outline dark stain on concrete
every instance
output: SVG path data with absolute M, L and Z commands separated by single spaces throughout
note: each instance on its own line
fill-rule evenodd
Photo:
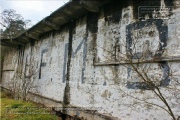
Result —
M 106 81 L 104 81 L 103 86 L 106 86 L 107 85 Z
M 87 46 L 88 34 L 89 36 L 88 32 L 95 33 L 97 33 L 98 26 L 97 28 L 98 20 L 98 16 L 100 16 L 96 13 L 89 12 L 87 16 L 86 23 L 86 35 L 84 39 L 84 43 L 83 54 L 83 65 L 81 79 L 82 83 L 85 83 L 85 79 L 87 78 L 84 77 L 84 73 L 86 68 L 87 52 Z
M 160 0 L 150 0 L 152 1 L 148 0 L 132 0 L 133 11 L 133 15 L 134 19 L 138 19 L 138 13 L 139 15 L 138 11 L 139 12 L 138 8 L 139 10 L 139 6 L 154 6 L 152 7 L 156 6 L 160 6 Z M 148 16 L 152 17 L 151 13 L 149 13 Z M 140 15 L 145 16 L 147 13 L 143 14 Z
M 98 19 L 99 15 L 100 14 L 96 13 L 89 12 L 87 16 L 87 30 L 92 33 L 97 33 L 98 27 Z
M 93 38 L 92 43 L 91 47 L 92 45 L 92 49 L 89 49 L 88 47 L 88 49 L 93 51 L 94 52 L 94 56 L 93 60 L 94 62 L 97 61 L 97 56 L 96 58 L 97 54 L 96 56 L 97 46 L 97 41 L 96 43 L 97 38 L 98 26 L 98 19 L 100 15 L 100 12 L 99 14 L 91 13 L 90 16 L 92 16 L 93 20 L 92 18 L 90 23 L 90 20 L 88 24 L 87 23 L 88 27 L 87 25 L 89 32 L 91 32 Z
M 70 88 L 69 84 L 70 78 L 70 66 L 71 62 L 72 48 L 73 33 L 73 32 L 76 26 L 76 21 L 71 21 L 69 24 L 69 41 L 68 52 L 67 67 L 66 82 L 66 84 L 64 92 L 63 102 L 65 106 L 69 104 L 70 104 Z
M 129 3 L 129 1 L 114 1 L 112 2 L 107 4 L 103 6 L 104 12 L 105 21 L 109 23 L 112 23 L 110 22 L 115 23 L 119 23 L 121 17 L 122 9 L 123 7 L 127 7 Z

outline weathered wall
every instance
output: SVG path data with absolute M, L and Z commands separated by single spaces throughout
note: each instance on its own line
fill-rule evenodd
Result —
M 41 41 L 38 41 L 33 44 L 35 45 L 31 47 L 30 45 L 25 48 L 27 48 L 25 51 L 25 57 L 23 58 L 29 57 L 27 58 L 31 57 L 34 58 L 34 63 L 37 71 L 36 76 L 38 88 L 38 93 L 43 96 L 60 101 L 63 101 L 63 97 L 65 84 L 64 80 L 66 75 L 66 65 L 68 58 L 67 54 L 68 50 L 68 35 L 69 37 L 68 29 L 66 28 L 62 29 L 64 30 L 59 31 L 59 33 L 55 35 L 51 34 L 47 35 L 49 37 L 47 37 Z M 31 54 L 31 50 L 32 48 L 32 52 Z
M 98 13 L 89 13 L 86 15 L 63 26 L 61 30 L 48 33 L 40 38 L 42 39 L 33 43 L 26 44 L 23 56 L 23 62 L 18 65 L 23 65 L 24 69 L 26 64 L 32 63 L 37 72 L 35 76 L 37 88 L 35 93 L 55 101 L 64 102 L 68 99 L 69 103 L 65 103 L 71 106 L 88 108 L 91 107 L 102 107 L 98 111 L 98 113 L 124 120 L 137 119 L 170 119 L 168 114 L 158 108 L 151 109 L 151 106 L 147 106 L 144 104 L 138 104 L 136 107 L 128 106 L 129 103 L 136 103 L 130 96 L 126 96 L 121 90 L 126 91 L 129 93 L 134 93 L 141 98 L 146 98 L 154 96 L 150 90 L 142 90 L 143 86 L 139 80 L 137 75 L 131 71 L 131 66 L 125 67 L 123 61 L 124 55 L 121 53 L 127 53 L 132 49 L 133 40 L 136 39 L 136 51 L 131 51 L 133 55 L 133 59 L 137 59 L 138 55 L 143 54 L 144 58 L 149 59 L 153 56 L 165 59 L 163 63 L 145 63 L 144 66 L 150 66 L 149 73 L 150 76 L 157 78 L 165 85 L 173 86 L 173 84 L 170 79 L 163 81 L 163 77 L 166 77 L 167 70 L 175 71 L 175 78 L 179 79 L 180 68 L 179 59 L 180 52 L 179 42 L 180 8 L 174 6 L 174 11 L 169 20 L 158 19 L 154 19 L 142 21 L 138 21 L 137 11 L 138 7 L 147 5 L 147 3 L 136 1 L 133 3 L 120 3 L 122 2 L 113 3 L 103 6 Z M 3 80 L 2 85 L 7 86 L 5 84 L 13 73 L 12 61 L 18 57 L 18 50 L 16 51 L 10 51 L 6 56 L 4 64 Z M 175 99 L 173 102 L 172 106 L 176 116 L 180 116 L 179 110 L 176 106 L 179 101 Z M 69 111 L 68 114 L 81 117 L 85 114 L 77 111 Z M 176 58 L 177 62 L 168 62 L 173 56 Z M 33 101 L 41 102 L 39 97 L 33 97 Z M 173 6 L 172 2 L 166 2 L 166 6 Z M 160 2 L 154 1 L 152 5 L 160 5 Z M 171 95 L 167 90 L 165 95 Z M 160 101 L 159 104 L 163 104 Z M 53 105 L 50 102 L 49 105 Z M 91 116 L 89 119 L 93 119 Z M 88 118 L 87 116 L 83 118 Z
M 18 54 L 16 50 L 14 49 L 9 48 L 9 50 L 7 50 L 5 56 L 4 54 L 4 59 L 2 73 L 2 84 L 7 87 L 8 86 L 9 88 L 8 83 L 12 78 L 14 74 L 15 65 L 17 62 L 17 54 Z

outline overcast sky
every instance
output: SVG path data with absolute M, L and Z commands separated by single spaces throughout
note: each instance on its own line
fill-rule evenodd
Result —
M 5 9 L 13 9 L 17 12 L 16 13 L 20 14 L 26 19 L 31 20 L 33 25 L 37 23 L 37 22 L 41 20 L 45 17 L 49 15 L 54 11 L 63 5 L 70 0 L 0 0 L 0 12 L 1 12 Z

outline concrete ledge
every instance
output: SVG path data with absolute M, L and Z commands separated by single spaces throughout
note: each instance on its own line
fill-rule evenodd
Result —
M 91 110 L 81 111 L 81 107 L 76 107 L 69 105 L 65 107 L 64 106 L 62 102 L 60 101 L 54 100 L 50 98 L 45 97 L 37 94 L 31 93 L 28 96 L 29 100 L 31 101 L 45 105 L 47 107 L 52 107 L 57 113 L 57 114 L 61 115 L 65 114 L 74 118 L 76 118 L 84 120 L 117 120 L 119 119 L 114 117 L 101 114 L 96 111 Z M 66 108 L 70 108 L 71 110 L 66 109 Z M 75 109 L 72 109 L 73 108 Z
M 168 62 L 180 62 L 180 56 L 170 56 L 168 57 L 162 57 L 157 59 L 145 60 L 141 61 L 143 60 L 136 60 L 134 58 L 131 62 L 123 60 L 121 62 L 121 60 L 118 62 L 96 62 L 95 61 L 94 66 L 102 66 L 111 65 L 115 65 L 130 64 L 136 64 L 151 63 L 157 63 L 165 61 Z
M 50 98 L 48 98 L 44 96 L 42 96 L 38 94 L 33 93 L 29 93 L 28 96 L 28 100 L 33 101 L 31 102 L 39 103 L 45 106 L 46 107 L 50 107 L 55 111 L 58 116 L 62 118 L 65 114 L 66 115 L 66 119 L 64 120 L 70 120 L 72 118 L 76 118 L 82 120 L 117 120 L 119 119 L 111 116 L 109 116 L 102 114 L 101 114 L 94 110 L 86 110 L 82 111 L 82 108 L 84 107 L 77 107 L 69 105 L 65 107 L 64 106 L 62 102 L 62 101 L 55 100 Z M 5 91 L 10 91 L 10 90 L 0 85 L 0 89 L 7 90 Z M 72 110 L 68 110 L 68 108 L 70 109 Z

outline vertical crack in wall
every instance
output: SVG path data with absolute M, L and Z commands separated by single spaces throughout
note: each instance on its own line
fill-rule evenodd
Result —
M 35 42 L 34 40 L 31 40 L 30 45 L 30 50 L 31 48 L 30 53 L 30 64 L 35 64 L 31 62 L 36 62 L 31 59 L 35 59 L 31 57 L 33 57 L 33 50 Z
M 41 52 L 41 57 L 40 64 L 39 75 L 39 79 L 41 79 L 41 70 L 42 62 L 42 58 L 43 54 Z
M 83 47 L 87 49 L 83 49 L 86 50 L 86 56 L 84 57 L 86 57 L 85 61 L 83 58 L 84 71 L 83 72 L 85 71 L 86 64 L 86 59 L 88 60 L 87 62 L 90 61 L 94 62 L 96 54 L 96 45 L 97 47 L 96 42 L 97 38 L 98 24 L 99 13 L 97 13 L 89 12 L 87 16 L 87 22 L 86 20 L 87 27 L 86 25 L 87 40 L 85 44 L 86 46 Z M 95 82 L 96 81 L 92 80 L 90 85 L 91 85 L 92 92 L 90 92 L 90 104 L 93 104 L 94 107 L 95 101 L 95 95 L 96 93 L 94 85 L 95 87 Z M 93 78 L 95 78 L 95 69 L 92 63 L 93 71 L 92 71 L 93 76 L 88 77 L 88 79 Z M 91 54 L 94 58 L 87 57 L 87 52 L 91 57 Z M 85 78 L 84 78 L 82 82 L 84 82 Z M 89 69 L 88 67 L 87 70 Z M 89 41 L 88 39 L 89 37 Z M 90 64 L 89 62 L 88 64 Z
M 24 54 L 25 46 L 19 46 L 18 51 L 19 55 L 18 53 L 18 64 L 17 68 L 18 72 L 22 73 L 23 71 L 23 64 Z
M 82 68 L 81 81 L 83 83 L 85 83 L 84 70 L 85 72 L 86 64 L 87 50 L 87 45 L 88 31 L 88 16 L 86 19 L 86 31 L 84 39 L 84 43 L 83 54 L 83 64 Z
M 73 32 L 75 28 L 76 24 L 75 25 L 75 21 L 73 21 L 69 23 L 69 39 L 68 54 L 67 69 L 66 80 L 66 84 L 64 92 L 64 98 L 63 99 L 64 107 L 69 104 L 70 104 L 70 88 L 69 84 L 70 78 L 70 66 L 71 62 L 72 50 L 72 46 Z
M 85 83 L 85 78 L 84 74 L 86 67 L 87 51 L 87 44 L 88 36 L 88 32 L 91 32 L 93 36 L 92 35 L 93 39 L 94 44 L 93 42 L 93 49 L 95 46 L 96 41 L 97 35 L 96 35 L 98 28 L 97 29 L 98 19 L 98 15 L 100 14 L 96 13 L 89 12 L 87 16 L 86 23 L 86 35 L 84 39 L 85 39 L 84 41 L 83 56 L 83 64 L 82 73 L 81 77 L 82 83 Z

